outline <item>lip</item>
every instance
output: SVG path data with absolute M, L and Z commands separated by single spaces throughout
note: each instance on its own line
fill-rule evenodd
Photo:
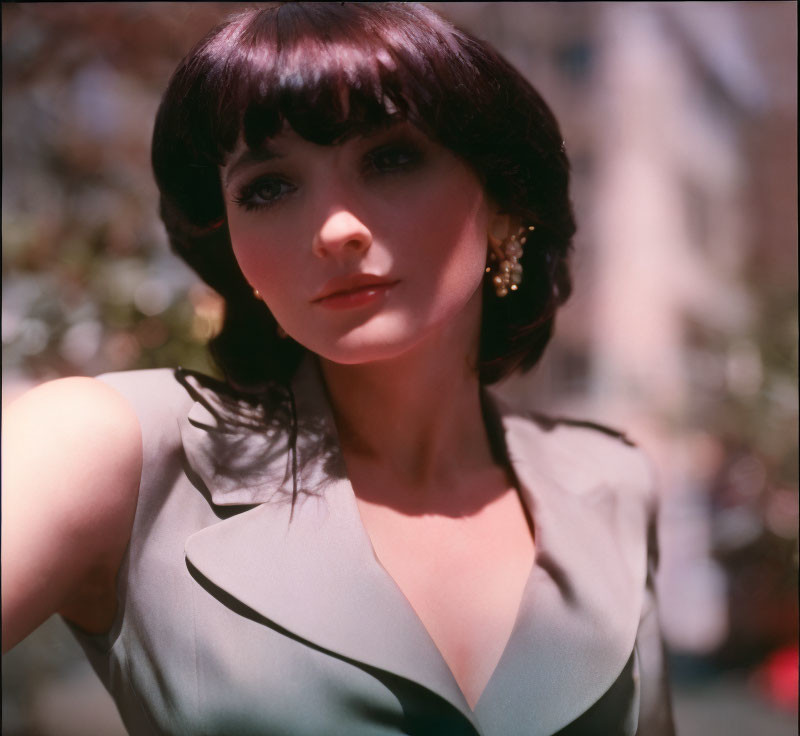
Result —
M 372 274 L 354 274 L 349 276 L 331 279 L 310 302 L 328 307 L 343 308 L 361 306 L 388 292 L 399 281 Z

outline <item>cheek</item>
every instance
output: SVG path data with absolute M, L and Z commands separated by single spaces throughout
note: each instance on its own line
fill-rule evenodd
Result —
M 293 269 L 288 252 L 279 253 L 281 240 L 272 233 L 267 234 L 264 229 L 235 221 L 229 223 L 229 230 L 233 252 L 241 271 L 250 284 L 259 290 L 265 299 L 278 287 L 286 281 L 286 275 Z
M 229 222 L 229 233 L 233 252 L 239 266 L 245 276 L 252 284 L 256 285 L 258 272 L 262 270 L 266 250 L 250 227 L 244 227 L 234 222 Z
M 474 186 L 453 190 L 453 196 L 430 207 L 426 220 L 426 233 L 424 239 L 427 247 L 422 259 L 437 275 L 445 289 L 460 287 L 474 289 L 483 277 L 488 245 L 487 234 L 488 211 L 482 191 Z

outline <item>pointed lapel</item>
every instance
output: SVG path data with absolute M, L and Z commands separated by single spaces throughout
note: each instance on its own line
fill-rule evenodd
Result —
M 548 430 L 530 416 L 520 415 L 487 391 L 487 406 L 498 422 L 489 424 L 490 435 L 503 446 L 534 524 L 537 555 L 508 644 L 473 714 L 447 665 L 405 596 L 379 563 L 359 515 L 354 493 L 345 473 L 333 419 L 315 363 L 307 359 L 294 380 L 297 423 L 298 502 L 292 508 L 292 454 L 287 413 L 265 427 L 263 415 L 191 378 L 185 381 L 196 400 L 180 428 L 187 459 L 214 506 L 253 505 L 248 509 L 194 533 L 185 543 L 186 558 L 208 580 L 261 615 L 303 639 L 340 656 L 391 672 L 424 686 L 451 703 L 476 727 L 477 722 L 489 733 L 552 734 L 578 717 L 606 692 L 626 665 L 633 649 L 644 590 L 647 474 L 638 452 L 591 429 L 558 425 Z
M 258 434 L 247 428 L 240 430 L 211 414 L 203 401 L 195 405 L 181 429 L 189 463 L 202 478 L 215 505 L 254 503 L 258 505 L 190 535 L 185 545 L 186 558 L 208 580 L 262 616 L 298 636 L 333 653 L 396 674 L 422 685 L 451 703 L 475 726 L 474 716 L 442 656 L 399 588 L 379 563 L 360 518 L 353 490 L 343 471 L 334 424 L 315 365 L 306 360 L 294 383 L 297 400 L 299 495 L 293 509 L 291 502 L 291 461 L 287 437 Z M 228 452 L 232 445 L 245 456 L 234 469 L 219 460 L 214 451 Z M 260 465 L 254 461 L 259 452 L 266 461 Z
M 499 400 L 495 400 L 508 456 L 534 524 L 536 557 L 512 635 L 492 678 L 476 706 L 476 715 L 489 732 L 532 735 L 553 734 L 581 715 L 613 685 L 632 655 L 643 601 L 646 570 L 646 523 L 649 477 L 638 451 L 595 430 L 560 424 L 547 431 L 530 416 L 520 416 Z

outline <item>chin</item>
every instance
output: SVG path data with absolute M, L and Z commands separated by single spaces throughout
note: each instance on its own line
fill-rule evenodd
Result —
M 399 357 L 411 350 L 423 340 L 430 330 L 402 323 L 403 321 L 391 319 L 372 321 L 354 328 L 339 336 L 316 336 L 304 342 L 300 340 L 305 347 L 325 360 L 344 365 L 355 365 L 394 359 Z

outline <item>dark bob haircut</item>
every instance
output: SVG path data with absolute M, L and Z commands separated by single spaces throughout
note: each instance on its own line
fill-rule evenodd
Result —
M 293 340 L 277 337 L 276 322 L 266 306 L 254 296 L 235 261 L 227 229 L 219 169 L 241 138 L 253 150 L 287 125 L 307 141 L 331 146 L 398 121 L 408 121 L 466 162 L 478 176 L 488 197 L 523 226 L 534 226 L 523 255 L 524 281 L 520 290 L 498 299 L 488 277 L 484 283 L 484 301 L 478 371 L 482 383 L 493 383 L 517 369 L 527 370 L 537 363 L 552 334 L 555 313 L 572 292 L 568 258 L 575 227 L 568 190 L 569 166 L 558 125 L 548 106 L 528 82 L 488 44 L 454 27 L 425 6 L 401 3 L 290 3 L 241 13 L 214 29 L 189 53 L 173 75 L 157 114 L 151 159 L 161 195 L 161 213 L 173 248 L 225 301 L 224 323 L 209 347 L 227 382 L 241 391 L 257 392 L 272 382 L 288 382 L 305 350 Z

